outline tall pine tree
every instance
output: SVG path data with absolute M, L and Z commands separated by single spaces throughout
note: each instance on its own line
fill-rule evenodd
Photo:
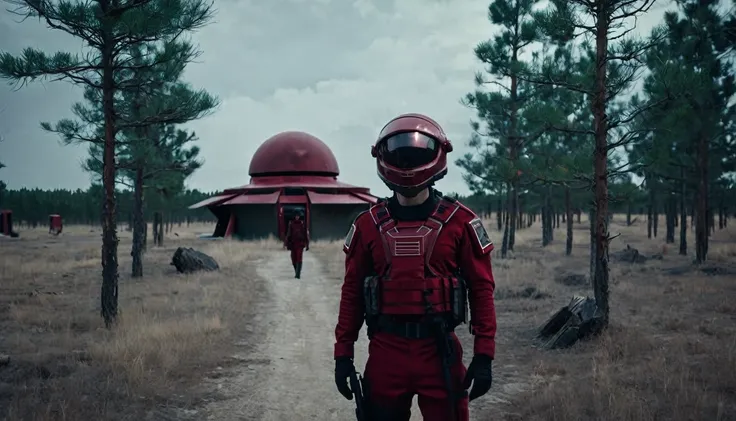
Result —
M 117 135 L 119 130 L 115 105 L 115 93 L 141 85 L 141 81 L 124 78 L 131 71 L 130 52 L 133 46 L 164 40 L 176 39 L 186 32 L 198 29 L 209 21 L 212 15 L 211 3 L 204 0 L 100 0 L 90 1 L 68 0 L 11 0 L 20 16 L 43 19 L 49 28 L 67 33 L 84 41 L 87 51 L 77 54 L 61 52 L 50 55 L 35 48 L 27 48 L 17 57 L 7 53 L 0 54 L 0 77 L 17 82 L 24 82 L 40 78 L 52 78 L 56 80 L 67 80 L 79 85 L 100 90 L 104 127 L 102 141 L 96 132 L 86 132 L 82 126 L 75 133 L 79 140 L 103 144 L 103 176 L 104 196 L 102 262 L 101 313 L 108 328 L 116 321 L 118 310 L 118 248 L 115 187 L 116 173 L 115 161 Z M 180 54 L 163 55 L 158 57 L 161 63 L 176 60 L 189 61 L 197 53 L 193 50 L 188 57 Z
M 139 277 L 143 275 L 142 255 L 147 229 L 144 217 L 144 187 L 151 187 L 172 192 L 183 190 L 183 180 L 202 165 L 197 156 L 200 149 L 188 146 L 196 139 L 196 135 L 176 130 L 175 126 L 200 118 L 209 113 L 217 106 L 218 100 L 203 90 L 196 91 L 180 80 L 188 61 L 163 61 L 157 57 L 175 52 L 188 56 L 194 51 L 190 44 L 176 41 L 156 45 L 136 46 L 131 53 L 131 68 L 124 77 L 141 82 L 137 85 L 120 91 L 115 101 L 120 131 L 116 154 L 117 182 L 133 189 L 135 201 L 133 211 L 132 277 Z M 73 110 L 78 120 L 62 120 L 52 128 L 46 125 L 47 129 L 58 132 L 65 139 L 78 140 L 72 128 L 83 125 L 98 133 L 102 132 L 103 123 L 96 90 L 88 89 L 85 96 L 87 104 L 75 104 Z M 102 148 L 94 142 L 89 149 L 89 156 L 83 168 L 94 174 L 102 174 Z M 183 177 L 172 176 L 168 173 L 177 173 Z
M 595 298 L 602 315 L 602 328 L 608 327 L 610 313 L 608 251 L 610 238 L 608 232 L 609 203 L 608 180 L 620 170 L 609 168 L 610 152 L 631 142 L 636 133 L 626 129 L 630 122 L 654 104 L 648 104 L 640 109 L 617 109 L 616 98 L 630 89 L 643 65 L 640 59 L 643 53 L 660 39 L 642 41 L 626 36 L 630 32 L 627 25 L 631 25 L 636 17 L 649 11 L 655 0 L 550 0 L 546 9 L 536 15 L 536 21 L 549 41 L 557 44 L 571 42 L 583 35 L 589 35 L 594 41 L 592 48 L 594 55 L 591 61 L 592 80 L 577 80 L 552 72 L 530 75 L 525 78 L 536 83 L 561 87 L 586 94 L 589 99 L 593 116 L 592 135 L 594 147 L 591 186 L 594 192 L 594 201 L 592 230 L 594 234 L 594 250 L 591 254 L 594 270 L 592 275 Z
M 499 174 L 508 191 L 506 212 L 508 216 L 502 243 L 501 256 L 506 257 L 508 250 L 513 250 L 519 209 L 519 191 L 520 179 L 519 160 L 523 152 L 526 135 L 520 131 L 520 112 L 529 100 L 529 91 L 524 89 L 519 78 L 526 64 L 521 57 L 525 50 L 537 40 L 537 29 L 533 20 L 533 7 L 539 0 L 494 0 L 489 7 L 488 16 L 490 22 L 501 27 L 501 32 L 491 40 L 482 42 L 475 48 L 475 56 L 487 66 L 486 74 L 476 75 L 476 91 L 466 96 L 465 103 L 476 110 L 480 121 L 472 124 L 477 136 L 469 144 L 478 152 L 459 159 L 457 163 L 466 173 L 476 175 L 467 179 L 497 179 Z M 494 87 L 493 91 L 482 89 L 486 87 Z

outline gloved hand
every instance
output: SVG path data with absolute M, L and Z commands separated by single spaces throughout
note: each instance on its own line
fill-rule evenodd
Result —
M 466 390 L 470 388 L 472 381 L 472 388 L 469 394 L 469 402 L 485 394 L 490 390 L 492 383 L 492 364 L 493 360 L 489 356 L 482 354 L 475 354 L 468 369 L 463 384 L 463 388 Z
M 339 392 L 348 400 L 352 400 L 353 394 L 349 386 L 349 377 L 355 370 L 354 364 L 352 358 L 348 357 L 339 357 L 335 359 L 335 383 Z

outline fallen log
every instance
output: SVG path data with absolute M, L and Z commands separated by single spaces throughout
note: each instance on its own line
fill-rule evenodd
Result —
M 206 254 L 191 248 L 178 247 L 172 258 L 171 265 L 175 266 L 178 272 L 183 273 L 192 273 L 198 271 L 214 271 L 219 270 L 219 266 L 215 259 Z
M 563 307 L 551 317 L 547 321 L 539 330 L 538 339 L 542 340 L 543 346 L 548 349 L 558 349 L 570 347 L 577 342 L 595 335 L 600 332 L 602 326 L 601 322 L 602 318 L 598 310 L 595 300 L 592 298 L 580 296 L 574 296 L 568 305 Z

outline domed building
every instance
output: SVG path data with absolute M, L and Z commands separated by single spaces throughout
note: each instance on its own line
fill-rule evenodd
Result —
M 249 168 L 250 184 L 228 189 L 221 194 L 190 206 L 190 210 L 207 206 L 218 220 L 213 236 L 246 239 L 264 238 L 273 235 L 283 239 L 289 222 L 296 214 L 302 215 L 307 223 L 312 240 L 323 239 L 338 239 L 344 236 L 353 220 L 359 213 L 378 201 L 367 188 L 357 187 L 338 181 L 339 167 L 334 155 L 328 146 L 319 139 L 307 133 L 290 131 L 278 134 L 266 140 L 253 155 Z

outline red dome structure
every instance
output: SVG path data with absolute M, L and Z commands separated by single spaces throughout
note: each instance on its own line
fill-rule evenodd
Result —
M 190 206 L 194 209 L 207 206 L 218 220 L 213 237 L 234 236 L 243 239 L 263 238 L 273 235 L 283 239 L 290 219 L 298 213 L 304 217 L 312 239 L 329 239 L 342 238 L 356 215 L 378 201 L 367 188 L 353 186 L 338 181 L 339 167 L 336 158 L 328 146 L 319 139 L 307 133 L 295 131 L 287 131 L 273 136 L 265 141 L 253 155 L 249 167 L 250 183 L 239 187 L 227 189 L 221 194 Z
M 322 175 L 334 177 L 339 176 L 339 167 L 334 155 L 328 146 L 319 139 L 307 133 L 290 131 L 277 134 L 266 140 L 257 150 L 252 158 L 249 169 L 249 176 L 254 177 L 268 175 L 286 175 L 290 174 L 313 175 Z

